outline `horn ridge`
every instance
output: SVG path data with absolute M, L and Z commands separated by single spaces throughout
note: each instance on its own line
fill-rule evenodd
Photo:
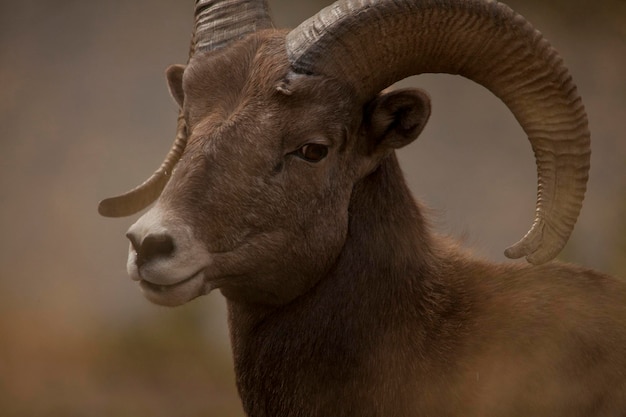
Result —
M 524 238 L 505 252 L 507 256 L 516 258 L 525 256 L 530 263 L 543 263 L 557 255 L 568 240 L 582 206 L 590 162 L 590 134 L 585 110 L 572 78 L 558 53 L 528 21 L 505 5 L 492 0 L 340 0 L 312 17 L 290 32 L 286 38 L 287 52 L 293 71 L 298 73 L 324 75 L 346 80 L 354 89 L 363 103 L 372 99 L 379 91 L 408 76 L 426 73 L 445 73 L 461 75 L 486 87 L 508 106 L 527 135 L 536 156 L 538 183 L 535 219 L 530 230 Z
M 221 48 L 233 41 L 241 38 L 246 35 L 263 29 L 272 28 L 273 24 L 269 12 L 269 8 L 266 0 L 258 0 L 254 1 L 246 0 L 196 0 L 195 21 L 194 51 L 209 51 Z

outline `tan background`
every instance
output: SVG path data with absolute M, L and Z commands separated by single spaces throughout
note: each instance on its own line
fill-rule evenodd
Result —
M 146 1 L 0 0 L 0 241 L 0 413 L 4 416 L 242 416 L 233 381 L 223 304 L 220 294 L 213 294 L 176 309 L 159 308 L 146 302 L 124 272 L 127 246 L 123 233 L 134 219 L 113 220 L 97 217 L 97 200 L 133 187 L 156 168 L 170 145 L 175 128 L 176 108 L 167 93 L 163 73 L 168 64 L 185 62 L 194 2 L 175 0 Z M 535 173 L 532 154 L 522 132 L 506 108 L 483 88 L 457 77 L 430 74 L 411 81 L 432 93 L 434 114 L 422 137 L 400 155 L 414 193 L 432 209 L 433 219 L 439 231 L 458 236 L 480 256 L 503 261 L 502 250 L 524 234 L 531 222 L 535 200 Z M 626 277 L 626 1 L 514 1 L 509 4 L 532 21 L 564 55 L 587 106 L 593 135 L 592 175 L 582 217 L 562 258 Z M 328 2 L 270 0 L 278 26 L 294 26 Z

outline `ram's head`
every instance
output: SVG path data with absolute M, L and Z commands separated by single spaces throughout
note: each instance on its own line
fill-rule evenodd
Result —
M 196 26 L 188 65 L 172 67 L 167 72 L 170 90 L 181 108 L 177 139 L 164 164 L 146 183 L 126 194 L 101 202 L 100 213 L 106 216 L 131 215 L 157 200 L 157 204 L 133 225 L 127 234 L 131 242 L 128 270 L 155 303 L 178 305 L 218 287 L 228 297 L 263 303 L 285 303 L 310 288 L 339 257 L 349 228 L 351 194 L 356 185 L 379 167 L 392 151 L 416 139 L 430 115 L 429 96 L 418 90 L 382 91 L 394 82 L 416 73 L 439 72 L 462 75 L 487 87 L 510 108 L 528 136 L 537 159 L 539 184 L 536 217 L 529 234 L 505 253 L 512 258 L 526 256 L 531 263 L 543 263 L 555 257 L 569 237 L 581 207 L 589 165 L 589 136 L 584 108 L 569 75 L 557 53 L 525 20 L 501 3 L 479 0 L 339 1 L 291 31 L 274 30 L 264 1 L 196 1 Z

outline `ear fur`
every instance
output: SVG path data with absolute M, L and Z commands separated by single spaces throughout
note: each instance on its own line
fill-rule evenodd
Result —
M 367 128 L 368 154 L 377 154 L 386 153 L 391 150 L 400 148 L 409 144 L 421 133 L 431 113 L 430 98 L 428 94 L 420 89 L 411 88 L 383 92 L 367 106 L 365 124 Z
M 183 74 L 185 69 L 185 65 L 173 65 L 167 68 L 166 73 L 170 94 L 181 108 L 183 107 L 184 98 L 183 85 Z

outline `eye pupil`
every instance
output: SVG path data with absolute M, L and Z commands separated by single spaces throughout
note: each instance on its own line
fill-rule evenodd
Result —
M 299 156 L 306 160 L 310 162 L 319 162 L 327 156 L 328 152 L 328 147 L 324 145 L 320 144 L 310 143 L 312 144 L 307 144 L 302 147 L 298 152 Z

